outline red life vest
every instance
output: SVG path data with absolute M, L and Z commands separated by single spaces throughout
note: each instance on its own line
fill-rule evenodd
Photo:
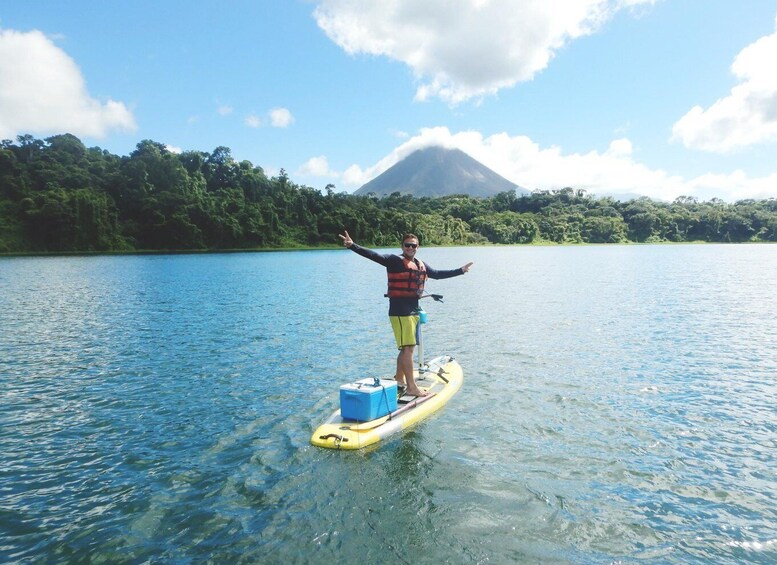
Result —
M 390 298 L 420 298 L 423 293 L 424 284 L 427 277 L 426 268 L 423 262 L 419 260 L 409 260 L 403 256 L 404 270 L 397 273 L 387 272 L 388 280 L 388 289 L 387 296 Z

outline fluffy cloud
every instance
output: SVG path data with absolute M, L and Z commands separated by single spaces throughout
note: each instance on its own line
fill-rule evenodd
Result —
M 384 56 L 403 62 L 411 67 L 420 83 L 415 97 L 420 100 L 436 96 L 452 104 L 494 93 L 501 89 L 532 79 L 535 74 L 544 69 L 557 51 L 571 40 L 593 33 L 618 10 L 642 4 L 653 4 L 655 0 L 558 0 L 552 3 L 526 0 L 394 0 L 390 2 L 363 2 L 359 0 L 321 0 L 314 13 L 318 25 L 333 41 L 350 54 L 361 53 Z
M 596 195 L 642 195 L 657 199 L 670 201 L 680 196 L 695 196 L 705 200 L 715 196 L 730 201 L 746 198 L 766 198 L 773 195 L 777 174 L 764 178 L 750 178 L 740 171 L 725 175 L 704 175 L 689 180 L 659 169 L 652 169 L 634 159 L 631 141 L 624 138 L 613 140 L 605 151 L 565 154 L 560 147 L 554 146 L 543 148 L 526 136 L 510 136 L 503 132 L 486 137 L 475 131 L 452 133 L 444 127 L 422 129 L 418 134 L 399 146 L 373 166 L 364 169 L 357 165 L 352 165 L 340 176 L 347 187 L 356 188 L 367 182 L 416 150 L 432 145 L 460 149 L 509 180 L 530 190 L 540 189 L 551 190 L 569 186 L 578 189 L 584 189 Z
M 284 108 L 273 108 L 269 113 L 271 123 L 273 127 L 284 128 L 290 126 L 294 121 L 294 117 L 288 109 Z
M 272 127 L 281 128 L 286 128 L 294 122 L 294 117 L 288 109 L 284 108 L 274 108 L 268 112 L 269 123 Z M 253 113 L 246 116 L 244 120 L 244 124 L 252 128 L 259 128 L 266 124 L 264 120 L 255 114 Z
M 774 70 L 777 59 L 777 32 L 756 41 L 741 51 L 734 60 L 731 71 L 740 80 L 727 97 L 718 100 L 706 110 L 696 105 L 674 125 L 672 140 L 680 141 L 687 147 L 713 152 L 724 153 L 755 144 L 777 140 L 777 74 Z
M 79 68 L 71 58 L 40 31 L 22 32 L 3 29 L 0 33 L 0 128 L 0 138 L 10 138 L 23 133 L 43 134 L 68 132 L 77 136 L 104 137 L 112 129 L 131 131 L 136 129 L 134 117 L 124 104 L 111 100 L 100 102 L 89 95 Z
M 245 117 L 244 124 L 252 128 L 257 128 L 261 127 L 262 123 L 260 118 L 254 114 L 251 114 Z
M 336 178 L 339 176 L 337 172 L 331 170 L 327 158 L 324 156 L 311 157 L 306 163 L 305 162 L 295 174 L 303 176 Z

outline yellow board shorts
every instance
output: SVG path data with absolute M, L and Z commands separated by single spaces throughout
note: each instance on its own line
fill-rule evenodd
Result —
M 419 320 L 419 315 L 412 315 L 410 316 L 389 316 L 394 333 L 398 349 L 400 349 L 405 346 L 412 346 L 417 345 L 417 331 Z

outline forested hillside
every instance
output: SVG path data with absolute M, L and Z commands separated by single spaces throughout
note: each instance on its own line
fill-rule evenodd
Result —
M 442 244 L 555 242 L 560 243 L 597 243 L 681 241 L 736 242 L 777 240 L 777 199 L 742 201 L 732 204 L 717 200 L 702 202 L 684 196 L 669 204 L 644 198 L 623 202 L 589 196 L 585 192 L 569 188 L 553 191 L 537 191 L 522 197 L 508 191 L 486 199 L 458 196 L 418 198 L 396 194 L 382 198 L 336 193 L 332 185 L 321 191 L 293 183 L 283 169 L 278 177 L 268 178 L 262 168 L 247 161 L 236 162 L 227 147 L 218 147 L 210 153 L 198 151 L 171 153 L 163 144 L 144 139 L 129 156 L 116 156 L 97 147 L 87 148 L 79 139 L 67 133 L 40 140 L 28 135 L 0 142 L 0 252 L 48 252 L 237 249 L 337 245 L 337 234 L 346 228 L 358 242 L 372 246 L 394 246 L 403 232 L 415 232 L 426 245 Z

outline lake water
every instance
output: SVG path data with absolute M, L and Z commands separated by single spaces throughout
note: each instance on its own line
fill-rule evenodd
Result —
M 341 563 L 596 563 L 777 562 L 777 245 L 666 245 L 423 249 L 418 255 L 436 268 L 455 268 L 471 260 L 476 264 L 467 276 L 429 283 L 430 290 L 445 295 L 445 304 L 427 303 L 426 355 L 453 354 L 465 369 L 465 385 L 445 408 L 413 429 L 364 452 L 335 452 L 309 446 L 311 433 L 337 406 L 339 385 L 364 376 L 393 374 L 395 351 L 388 321 L 383 268 L 346 250 L 234 254 L 0 259 L 0 562 Z

